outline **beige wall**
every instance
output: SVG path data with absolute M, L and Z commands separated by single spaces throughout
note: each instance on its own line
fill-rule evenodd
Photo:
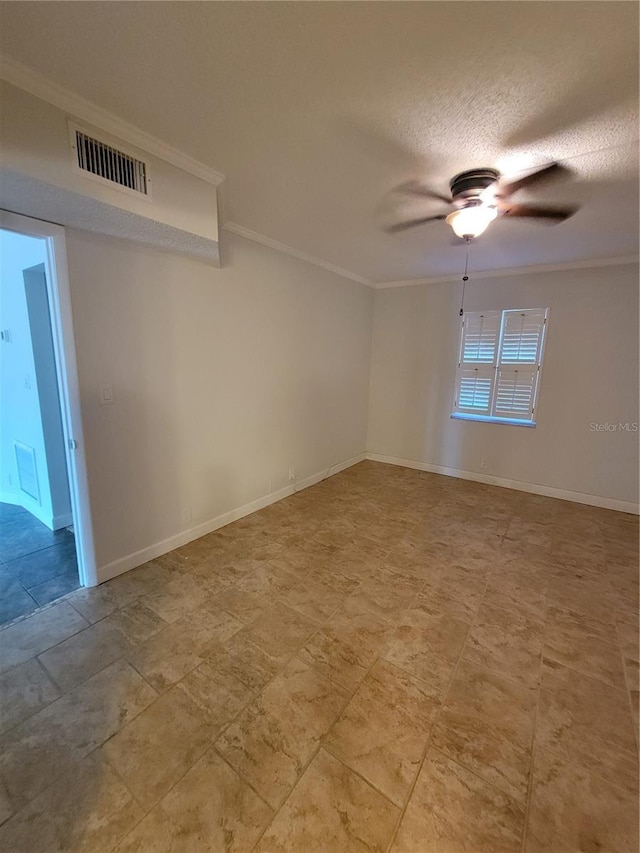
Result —
M 161 253 L 125 241 L 69 230 L 66 236 L 91 501 L 99 577 L 112 573 L 111 563 L 287 486 L 290 466 L 299 481 L 364 452 L 366 438 L 373 290 L 232 235 L 225 239 L 224 267 L 218 270 L 194 260 Z M 112 383 L 115 403 L 100 405 L 101 384 Z
M 591 431 L 591 423 L 638 421 L 638 266 L 621 266 L 470 282 L 466 309 L 549 306 L 549 330 L 536 429 L 456 421 L 449 419 L 459 330 L 459 285 L 452 283 L 382 290 L 375 291 L 233 235 L 227 235 L 222 269 L 111 238 L 68 230 L 67 239 L 74 322 L 98 572 L 100 580 L 150 558 L 149 549 L 286 487 L 291 466 L 298 483 L 367 451 L 390 457 L 625 502 L 638 502 L 638 433 Z M 100 405 L 101 384 L 112 383 L 115 403 Z
M 450 416 L 458 345 L 460 284 L 442 283 L 376 291 L 374 322 L 368 448 L 372 453 L 625 502 L 638 502 L 638 432 L 592 431 L 591 423 L 638 422 L 638 268 L 636 264 L 584 269 L 469 281 L 466 310 L 537 307 L 550 307 L 547 342 L 535 428 L 451 420 Z M 487 461 L 487 469 L 480 468 L 483 456 Z

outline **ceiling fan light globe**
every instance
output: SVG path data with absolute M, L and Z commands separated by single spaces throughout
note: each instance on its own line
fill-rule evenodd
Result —
M 453 212 L 446 217 L 446 222 L 450 225 L 457 236 L 463 238 L 475 238 L 484 232 L 488 226 L 497 217 L 497 211 L 495 207 L 480 205 L 462 208 Z

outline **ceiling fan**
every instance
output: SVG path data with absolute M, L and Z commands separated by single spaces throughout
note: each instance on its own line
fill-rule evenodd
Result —
M 386 229 L 388 233 L 394 233 L 432 221 L 443 220 L 449 224 L 457 236 L 468 241 L 482 234 L 493 220 L 499 217 L 516 218 L 536 218 L 553 223 L 564 221 L 576 212 L 577 207 L 548 207 L 513 202 L 510 198 L 522 188 L 530 188 L 552 179 L 556 179 L 570 174 L 570 170 L 556 161 L 542 168 L 514 180 L 507 182 L 496 168 L 479 168 L 459 173 L 450 182 L 451 198 L 434 191 L 416 182 L 408 182 L 396 188 L 397 192 L 441 201 L 454 208 L 451 212 L 434 215 L 422 216 L 394 224 Z

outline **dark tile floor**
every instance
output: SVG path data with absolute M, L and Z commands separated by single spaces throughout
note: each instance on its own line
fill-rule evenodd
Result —
M 0 503 L 0 625 L 32 612 L 41 606 L 79 587 L 78 571 L 74 536 L 68 529 L 53 532 L 22 507 Z

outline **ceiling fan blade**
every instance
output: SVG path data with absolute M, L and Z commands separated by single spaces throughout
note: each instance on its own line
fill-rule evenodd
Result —
M 427 223 L 427 222 L 446 219 L 447 214 L 441 214 L 441 215 L 422 217 L 416 218 L 389 226 L 384 229 L 386 232 L 391 234 L 400 232 L 421 224 Z
M 420 197 L 434 199 L 450 204 L 452 203 L 452 198 L 439 193 L 438 193 L 420 185 L 417 181 L 408 181 L 397 186 L 394 190 L 395 192 L 418 196 Z
M 577 211 L 577 207 L 554 208 L 520 204 L 508 204 L 499 207 L 501 216 L 513 218 L 523 217 L 544 219 L 556 222 L 560 222 L 569 218 Z
M 571 174 L 571 170 L 557 162 L 553 162 L 547 166 L 506 184 L 500 184 L 499 191 L 500 196 L 508 197 L 520 190 L 526 187 L 532 187 L 536 185 L 541 185 L 548 180 L 561 178 Z

